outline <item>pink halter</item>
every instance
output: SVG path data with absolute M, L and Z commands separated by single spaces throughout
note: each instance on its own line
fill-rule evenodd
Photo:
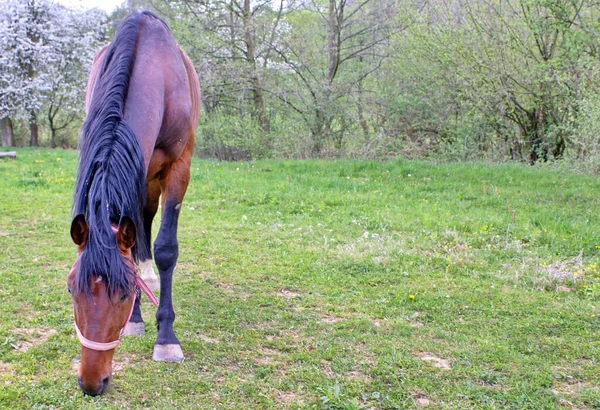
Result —
M 99 351 L 105 351 L 115 349 L 120 343 L 120 339 L 124 332 L 125 328 L 131 317 L 135 304 L 135 300 L 136 292 L 132 292 L 132 297 L 133 299 L 128 317 L 122 328 L 118 339 L 111 342 L 98 342 L 92 341 L 84 337 L 76 322 L 74 323 L 76 332 L 82 346 L 83 346 L 89 349 Z M 136 273 L 134 281 L 135 285 L 139 287 L 150 300 L 153 305 L 158 306 L 158 300 L 152 291 L 148 287 L 138 274 Z M 79 255 L 71 269 L 71 273 L 74 269 L 79 259 Z

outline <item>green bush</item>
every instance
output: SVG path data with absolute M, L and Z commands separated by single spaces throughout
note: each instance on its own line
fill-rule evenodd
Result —
M 217 111 L 202 117 L 198 125 L 196 137 L 196 153 L 202 157 L 230 161 L 257 159 L 268 157 L 270 153 L 267 139 L 256 120 L 249 116 L 238 116 Z

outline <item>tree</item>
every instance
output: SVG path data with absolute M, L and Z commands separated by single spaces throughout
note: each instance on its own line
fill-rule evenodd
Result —
M 364 0 L 360 1 L 330 0 L 325 4 L 313 0 L 308 7 L 300 10 L 295 24 L 290 17 L 291 28 L 286 39 L 279 45 L 274 46 L 280 60 L 284 63 L 296 84 L 295 90 L 282 89 L 276 95 L 302 117 L 310 130 L 313 140 L 312 150 L 314 155 L 319 155 L 327 142 L 333 141 L 335 148 L 341 149 L 348 124 L 349 114 L 353 105 L 352 98 L 364 93 L 364 81 L 381 67 L 382 62 L 390 55 L 387 42 L 391 35 L 403 29 L 395 18 L 397 2 L 392 0 L 378 1 Z M 369 134 L 361 98 L 356 98 L 356 104 L 363 133 Z M 307 39 L 312 40 L 312 44 L 307 44 Z
M 89 70 L 94 57 L 100 46 L 106 26 L 104 22 L 105 14 L 97 9 L 82 12 L 63 8 L 62 13 L 61 24 L 56 26 L 54 39 L 51 43 L 53 53 L 56 57 L 53 63 L 47 67 L 51 81 L 46 97 L 46 117 L 51 132 L 50 145 L 55 148 L 57 132 L 68 127 L 74 121 L 83 117 L 84 113 L 84 103 L 85 87 Z
M 425 98 L 438 117 L 436 138 L 454 143 L 464 135 L 464 125 L 473 122 L 471 140 L 479 150 L 494 146 L 505 147 L 507 155 L 514 159 L 534 162 L 564 155 L 573 127 L 573 120 L 577 118 L 582 86 L 594 82 L 595 70 L 590 70 L 590 57 L 597 49 L 597 37 L 590 34 L 598 32 L 597 7 L 590 0 L 561 0 L 550 2 L 535 0 L 468 0 L 454 1 L 436 0 L 421 12 L 415 14 L 416 26 L 411 30 L 414 37 L 404 39 L 404 46 L 415 50 L 417 56 L 416 67 L 417 84 L 429 84 L 430 99 L 425 93 Z M 399 61 L 407 62 L 412 57 L 400 56 Z
M 71 10 L 47 0 L 8 0 L 0 9 L 0 84 L 0 116 L 3 130 L 10 128 L 10 117 L 27 119 L 30 130 L 30 145 L 37 146 L 39 142 L 39 112 L 47 103 L 49 120 L 54 142 L 55 132 L 81 114 L 81 97 L 83 93 L 87 68 L 91 63 L 95 51 L 98 47 L 102 28 L 102 19 L 98 11 L 82 12 Z M 56 122 L 59 116 L 63 117 L 61 125 Z
M 184 45 L 188 46 L 190 56 L 203 70 L 205 76 L 203 83 L 205 105 L 209 112 L 220 106 L 229 104 L 235 110 L 239 110 L 239 99 L 231 95 L 238 93 L 252 102 L 251 113 L 266 134 L 270 132 L 270 125 L 265 105 L 264 89 L 265 85 L 264 75 L 270 60 L 270 42 L 276 38 L 286 1 L 263 0 L 259 1 L 241 0 L 216 1 L 212 2 L 203 1 L 195 2 L 184 0 L 179 3 L 169 2 L 167 10 L 162 2 L 153 4 L 161 13 L 170 17 L 172 27 Z M 213 70 L 218 77 L 212 75 Z M 184 27 L 179 21 L 184 21 Z

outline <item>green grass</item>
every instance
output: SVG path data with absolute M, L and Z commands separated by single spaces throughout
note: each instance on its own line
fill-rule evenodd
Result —
M 69 237 L 71 199 L 78 153 L 71 151 L 22 149 L 16 161 L 0 160 L 0 304 L 0 408 L 103 408 L 342 409 L 444 408 L 585 409 L 600 408 L 600 301 L 600 183 L 597 178 L 515 165 L 458 164 L 440 165 L 399 160 L 391 162 L 264 161 L 252 163 L 193 162 L 191 182 L 180 219 L 180 256 L 174 284 L 175 327 L 187 359 L 179 365 L 152 362 L 155 308 L 144 302 L 147 333 L 142 337 L 125 339 L 115 355 L 115 373 L 110 391 L 100 398 L 85 397 L 77 388 L 74 363 L 79 347 L 73 331 L 72 304 L 64 283 L 76 251 Z

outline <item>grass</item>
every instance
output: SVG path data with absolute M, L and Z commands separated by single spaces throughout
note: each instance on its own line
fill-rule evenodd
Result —
M 175 327 L 187 359 L 179 365 L 152 362 L 155 308 L 144 302 L 147 333 L 142 337 L 125 339 L 115 355 L 113 387 L 103 397 L 86 397 L 77 389 L 75 363 L 79 346 L 73 331 L 72 305 L 64 283 L 76 250 L 69 237 L 71 198 L 78 155 L 74 151 L 21 149 L 17 161 L 0 160 L 0 281 L 0 408 L 102 408 L 349 409 L 442 408 L 600 409 L 599 319 L 600 279 L 600 183 L 597 178 L 517 165 L 456 164 L 443 165 L 399 160 L 385 163 L 350 161 L 264 161 L 252 163 L 220 163 L 195 160 L 179 228 L 180 256 L 174 284 Z

